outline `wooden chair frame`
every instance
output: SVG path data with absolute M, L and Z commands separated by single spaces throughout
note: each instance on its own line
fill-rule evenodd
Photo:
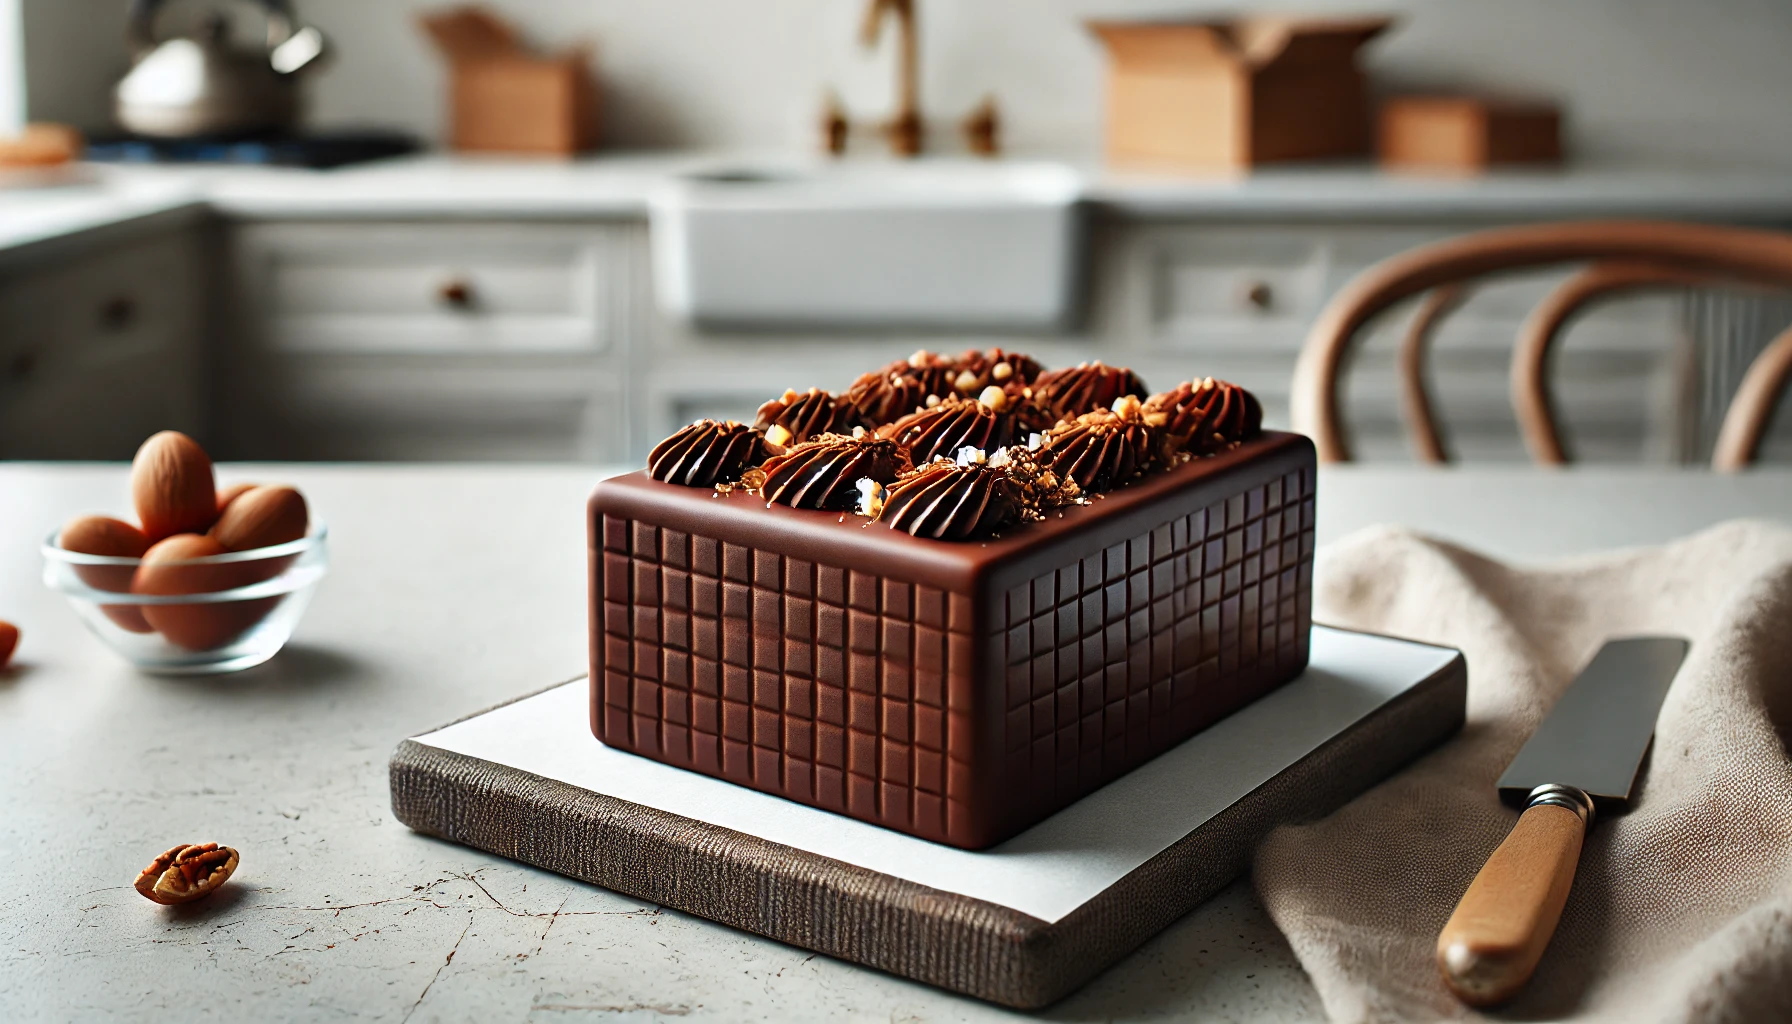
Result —
M 1390 258 L 1360 274 L 1331 300 L 1310 332 L 1296 367 L 1292 398 L 1293 425 L 1313 438 L 1322 462 L 1350 460 L 1338 409 L 1337 378 L 1359 330 L 1378 314 L 1412 295 L 1448 288 L 1426 302 L 1408 330 L 1401 349 L 1404 393 L 1421 458 L 1442 462 L 1443 454 L 1422 375 L 1425 345 L 1436 324 L 1462 301 L 1464 283 L 1481 276 L 1586 261 L 1595 265 L 1556 289 L 1527 320 L 1513 368 L 1514 399 L 1527 444 L 1537 456 L 1562 455 L 1542 376 L 1549 348 L 1575 311 L 1594 299 L 1623 289 L 1688 284 L 1731 283 L 1772 287 L 1792 287 L 1792 236 L 1740 228 L 1646 221 L 1587 221 L 1492 229 L 1430 244 Z M 1713 463 L 1730 470 L 1751 461 L 1778 394 L 1792 374 L 1792 332 L 1777 337 L 1750 368 L 1725 417 Z

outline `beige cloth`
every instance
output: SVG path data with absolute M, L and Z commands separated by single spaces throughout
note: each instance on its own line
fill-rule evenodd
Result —
M 1618 552 L 1539 568 L 1515 568 L 1410 532 L 1379 527 L 1354 535 L 1320 553 L 1316 620 L 1459 647 L 1469 664 L 1468 721 L 1463 733 L 1324 821 L 1277 830 L 1260 848 L 1253 869 L 1258 892 L 1317 986 L 1328 1014 L 1337 1022 L 1478 1019 L 1443 988 L 1432 959 L 1437 933 L 1486 857 L 1507 835 L 1517 815 L 1497 802 L 1495 780 L 1567 684 L 1607 637 L 1645 632 L 1684 635 L 1694 644 L 1661 712 L 1653 747 L 1628 814 L 1599 821 L 1590 832 L 1560 928 L 1529 986 L 1499 1018 L 1635 1021 L 1792 1021 L 1792 531 L 1762 523 L 1736 521 L 1663 547 Z

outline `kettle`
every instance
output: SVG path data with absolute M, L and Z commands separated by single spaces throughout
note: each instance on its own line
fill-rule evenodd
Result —
M 134 64 L 114 89 L 114 115 L 121 128 L 136 135 L 164 138 L 237 137 L 278 134 L 291 130 L 299 112 L 298 91 L 303 72 L 318 65 L 328 46 L 318 29 L 298 24 L 287 0 L 248 0 L 265 9 L 268 39 L 263 49 L 238 47 L 229 37 L 229 22 L 222 9 L 210 13 L 200 36 L 157 40 L 154 22 L 164 0 L 132 0 L 126 37 L 133 50 Z

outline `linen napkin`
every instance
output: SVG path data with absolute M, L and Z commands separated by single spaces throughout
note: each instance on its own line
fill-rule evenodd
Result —
M 1319 553 L 1316 620 L 1461 648 L 1469 665 L 1468 721 L 1462 734 L 1326 819 L 1273 832 L 1256 854 L 1253 877 L 1260 897 L 1315 983 L 1328 1015 L 1343 1022 L 1483 1019 L 1447 992 L 1433 963 L 1436 936 L 1473 877 L 1517 819 L 1496 797 L 1495 780 L 1562 691 L 1608 637 L 1649 633 L 1687 636 L 1693 645 L 1660 713 L 1653 744 L 1628 813 L 1595 821 L 1560 926 L 1528 988 L 1493 1018 L 1632 1021 L 1792 1021 L 1792 559 L 1792 530 L 1739 520 L 1670 544 L 1527 568 L 1510 566 L 1408 531 L 1373 527 Z

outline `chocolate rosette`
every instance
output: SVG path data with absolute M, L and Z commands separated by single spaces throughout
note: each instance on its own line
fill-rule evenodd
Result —
M 1184 382 L 1172 390 L 1151 396 L 1143 405 L 1146 420 L 1161 431 L 1168 452 L 1187 450 L 1197 454 L 1209 454 L 1227 449 L 1261 432 L 1262 409 L 1259 400 L 1243 387 L 1209 377 L 1197 382 Z
M 923 406 L 930 395 L 944 398 L 951 394 L 956 372 L 953 361 L 943 356 L 923 350 L 917 352 L 907 360 L 893 363 L 857 378 L 844 394 L 844 401 L 860 421 L 873 427 L 885 425 Z
M 1099 361 L 1042 373 L 1032 385 L 1035 398 L 1060 419 L 1070 419 L 1096 410 L 1110 408 L 1117 399 L 1127 395 L 1143 398 L 1149 393 L 1140 378 L 1129 368 L 1109 366 Z
M 775 426 L 783 428 L 790 436 L 783 444 L 788 445 L 800 444 L 822 434 L 849 432 L 856 420 L 851 407 L 846 401 L 822 389 L 812 388 L 805 392 L 791 390 L 759 407 L 754 425 L 757 430 L 766 431 Z
M 887 486 L 912 467 L 910 461 L 896 442 L 867 433 L 854 437 L 827 433 L 765 461 L 760 470 L 766 475 L 758 490 L 769 501 L 800 508 L 850 510 L 856 507 L 859 495 L 857 481 L 867 478 Z
M 758 431 L 734 421 L 721 422 L 706 419 L 693 422 L 664 440 L 651 451 L 648 460 L 648 470 L 653 479 L 684 486 L 709 487 L 738 480 L 741 474 L 764 459 L 767 453 L 762 436 Z
M 1061 417 L 1038 398 L 1033 388 L 1029 385 L 1009 384 L 1003 388 L 1009 403 L 1008 408 L 1014 419 L 1014 437 L 1017 442 L 1026 440 L 1029 434 L 1047 432 L 1060 421 Z
M 960 449 L 968 446 L 989 452 L 1008 444 L 1013 435 L 1014 421 L 1006 394 L 987 403 L 978 399 L 954 397 L 907 415 L 879 431 L 907 449 L 913 462 L 918 465 L 942 456 L 953 459 Z
M 953 388 L 963 395 L 976 395 L 990 385 L 1006 388 L 1029 385 L 1043 372 L 1042 365 L 1026 354 L 1007 352 L 999 347 L 987 350 L 967 350 L 956 358 Z
M 942 461 L 928 464 L 897 482 L 884 498 L 882 518 L 889 526 L 918 537 L 954 541 L 981 539 L 1022 521 L 1023 508 L 1020 490 L 1004 471 L 979 462 L 964 466 Z
M 1126 415 L 1105 408 L 1060 423 L 1046 434 L 1042 448 L 1038 453 L 1040 463 L 1064 479 L 1074 481 L 1083 493 L 1098 493 L 1122 486 L 1144 471 L 1150 464 L 1152 449 L 1150 431 L 1137 415 Z

